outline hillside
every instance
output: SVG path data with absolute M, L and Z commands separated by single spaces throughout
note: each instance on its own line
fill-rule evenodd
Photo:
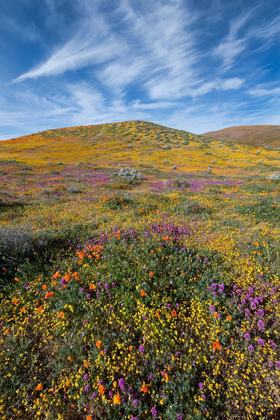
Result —
M 98 420 L 113 419 L 144 420 L 243 419 L 245 412 L 247 420 L 279 418 L 280 358 L 279 322 L 280 303 L 279 254 L 279 181 L 265 177 L 280 170 L 279 151 L 215 140 L 141 121 L 51 130 L 0 143 L 0 407 L 1 419 L 26 420 Z
M 253 147 L 243 144 L 233 144 L 229 141 L 222 143 L 218 140 L 209 139 L 184 131 L 170 128 L 144 121 L 131 121 L 126 122 L 49 130 L 10 140 L 0 142 L 0 158 L 2 162 L 14 161 L 20 164 L 51 166 L 64 165 L 77 165 L 88 164 L 93 165 L 97 168 L 108 168 L 123 165 L 131 165 L 139 168 L 151 166 L 161 173 L 172 169 L 182 173 L 213 172 L 218 175 L 234 176 L 260 173 L 268 175 L 280 169 L 279 152 L 274 150 L 266 150 L 262 148 L 258 151 Z
M 258 146 L 268 146 L 272 148 L 280 148 L 280 125 L 253 125 L 251 126 L 239 126 L 226 128 L 221 130 L 208 132 L 203 134 L 203 136 L 217 139 L 222 140 L 231 141 L 237 143 L 244 143 L 249 145 Z

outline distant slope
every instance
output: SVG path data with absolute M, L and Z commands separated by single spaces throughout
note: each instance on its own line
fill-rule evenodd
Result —
M 274 148 L 280 147 L 280 125 L 253 125 L 251 126 L 239 126 L 226 128 L 221 130 L 204 133 L 203 136 L 221 140 L 231 141 L 245 143 L 249 145 L 256 146 L 268 146 Z

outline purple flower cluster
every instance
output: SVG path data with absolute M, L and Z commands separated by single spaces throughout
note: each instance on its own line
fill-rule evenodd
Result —
M 125 392 L 126 388 L 126 383 L 124 379 L 122 378 L 121 378 L 118 383 L 119 387 L 121 391 L 121 392 Z
M 157 409 L 154 407 L 152 407 L 151 412 L 153 418 L 156 418 L 157 416 Z
M 141 343 L 139 346 L 139 351 L 142 355 L 144 352 L 144 347 Z
M 215 283 L 213 282 L 209 287 L 208 285 L 208 289 L 214 296 L 218 294 L 223 294 L 221 295 L 226 296 L 224 292 L 225 285 L 224 283 L 218 284 L 220 283 Z

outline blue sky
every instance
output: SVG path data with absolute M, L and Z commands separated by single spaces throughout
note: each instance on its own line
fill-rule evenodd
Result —
M 84 125 L 129 120 L 146 120 L 200 134 L 207 131 L 219 129 L 234 125 L 269 124 L 280 124 L 280 4 L 278 0 L 78 0 L 10 0 L 0 2 L 0 139 L 6 139 L 47 129 L 67 126 Z

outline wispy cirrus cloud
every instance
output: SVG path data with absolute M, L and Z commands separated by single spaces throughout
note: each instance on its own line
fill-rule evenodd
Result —
M 139 98 L 136 100 L 132 101 L 131 105 L 133 109 L 147 110 L 160 109 L 166 109 L 174 107 L 179 104 L 175 102 L 158 102 L 142 103 Z
M 213 51 L 213 55 L 221 59 L 223 63 L 223 69 L 228 70 L 233 64 L 236 58 L 247 48 L 247 44 L 248 38 L 246 35 L 238 36 L 241 30 L 251 17 L 253 13 L 250 9 L 247 13 L 239 15 L 237 18 L 233 19 L 229 22 L 229 33 L 220 44 L 215 47 Z
M 70 70 L 74 70 L 82 68 L 91 64 L 98 65 L 110 60 L 118 55 L 118 48 L 125 48 L 125 45 L 120 45 L 113 34 L 107 34 L 105 41 L 99 34 L 99 28 L 104 34 L 104 28 L 102 22 L 98 21 L 91 23 L 94 24 L 94 28 L 89 24 L 62 47 L 60 48 L 48 59 L 34 68 L 15 79 L 14 82 L 19 82 L 30 79 L 46 76 L 53 76 L 58 75 Z
M 263 88 L 257 88 L 248 90 L 248 92 L 251 96 L 258 97 L 276 96 L 280 96 L 280 87 L 276 87 L 276 88 L 267 89 Z

